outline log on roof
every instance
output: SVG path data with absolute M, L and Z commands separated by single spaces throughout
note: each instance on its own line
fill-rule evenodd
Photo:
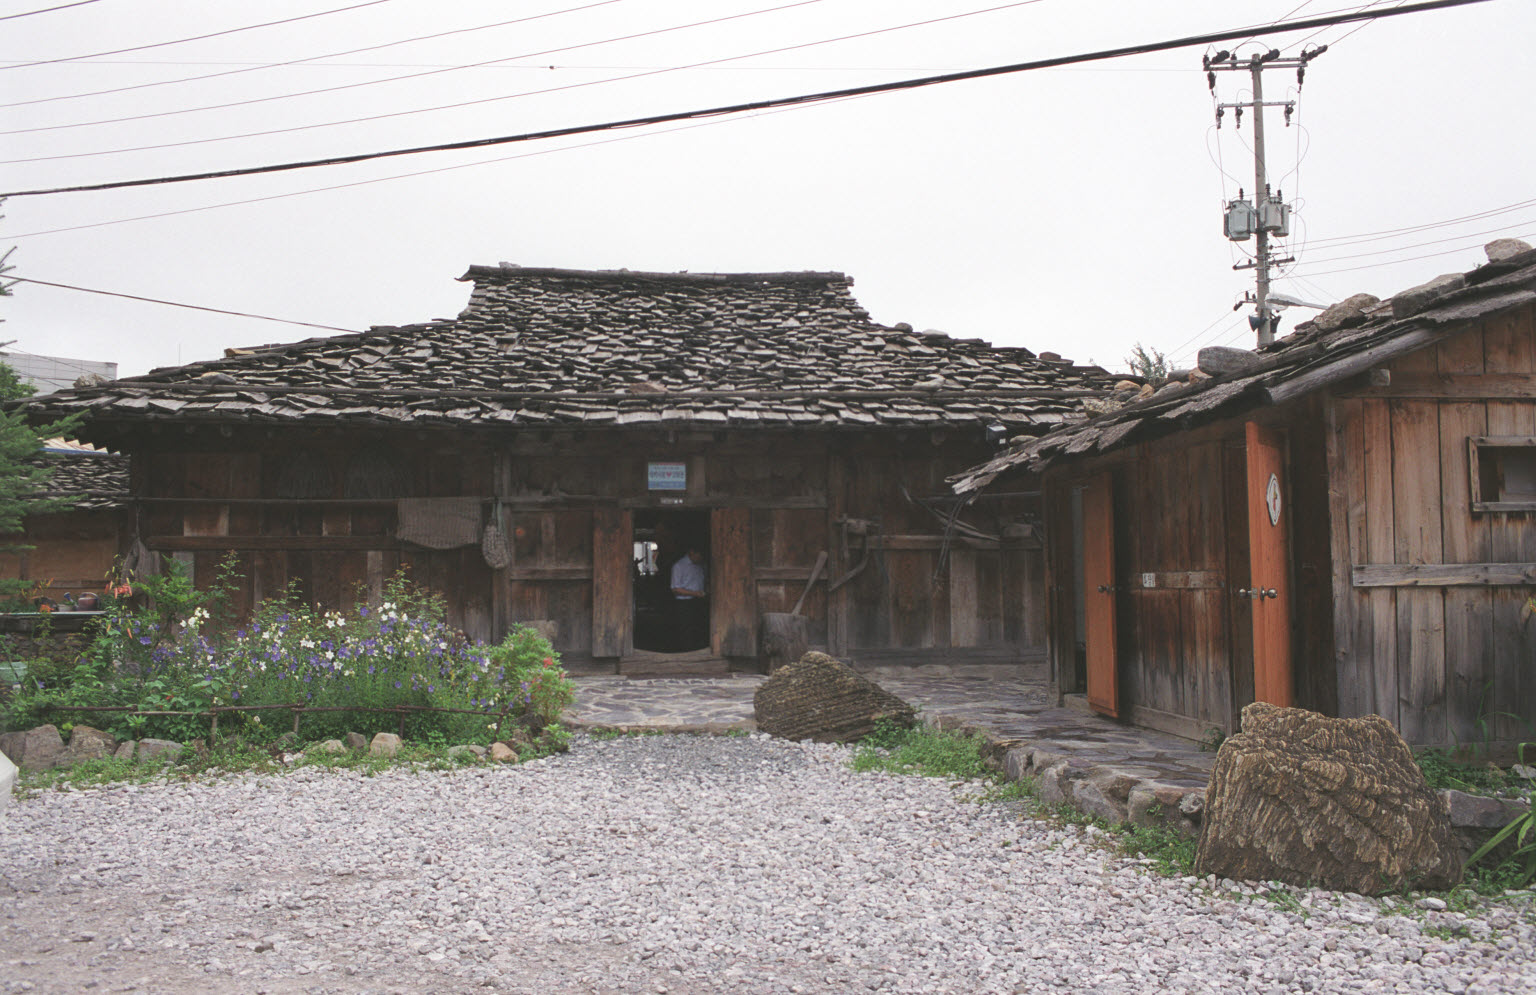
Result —
M 1367 307 L 1340 325 L 1320 319 L 1300 325 L 1295 333 L 1256 353 L 1252 366 L 1207 379 L 1195 380 L 1073 425 L 1019 443 L 993 459 L 952 477 L 949 482 L 961 496 L 979 492 L 1001 476 L 1014 471 L 1036 471 L 1212 421 L 1236 416 L 1264 404 L 1285 403 L 1356 376 L 1367 368 L 1452 335 L 1472 322 L 1536 302 L 1536 249 L 1490 262 L 1454 279 L 1443 278 L 1403 292 L 1390 301 Z

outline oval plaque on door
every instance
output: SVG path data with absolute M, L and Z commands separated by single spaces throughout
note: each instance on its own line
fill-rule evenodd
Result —
M 1271 472 L 1265 491 L 1265 501 L 1269 516 L 1272 525 L 1278 525 L 1281 512 L 1281 491 L 1277 475 Z

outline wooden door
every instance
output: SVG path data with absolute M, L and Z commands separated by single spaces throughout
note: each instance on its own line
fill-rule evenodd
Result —
M 1247 506 L 1250 569 L 1247 595 L 1252 606 L 1254 699 L 1288 707 L 1293 704 L 1293 690 L 1290 629 L 1289 554 L 1286 501 L 1288 494 L 1283 435 L 1276 431 L 1250 422 L 1246 424 Z
M 628 653 L 631 636 L 632 604 L 633 530 L 632 515 L 628 510 L 611 507 L 593 511 L 592 574 L 592 656 L 597 657 L 619 657 Z
M 757 653 L 757 610 L 751 539 L 751 511 L 747 508 L 716 508 L 711 515 L 710 583 L 711 603 L 711 647 L 714 655 L 724 657 L 755 657 Z
M 1119 717 L 1117 658 L 1116 594 L 1114 568 L 1114 526 L 1112 481 L 1109 473 L 1090 479 L 1082 492 L 1083 552 L 1083 575 L 1085 615 L 1088 703 L 1095 711 L 1114 717 Z

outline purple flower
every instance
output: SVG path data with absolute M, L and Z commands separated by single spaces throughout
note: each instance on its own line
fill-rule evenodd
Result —
M 143 645 L 147 646 L 151 644 L 152 640 L 149 636 L 141 636 L 138 641 Z
M 232 691 L 231 694 L 232 699 L 237 700 L 240 698 L 240 693 L 237 691 Z
M 394 686 L 397 690 L 398 689 L 402 687 L 402 685 L 400 681 L 396 681 L 395 683 L 394 681 Z

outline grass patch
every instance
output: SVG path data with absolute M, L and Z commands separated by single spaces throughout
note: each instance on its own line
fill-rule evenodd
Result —
M 935 729 L 921 723 L 905 729 L 883 719 L 877 723 L 875 732 L 861 742 L 851 763 L 852 769 L 859 772 L 880 771 L 901 774 L 912 774 L 956 780 L 994 780 L 996 773 L 983 756 L 984 739 L 974 736 L 964 736 Z

